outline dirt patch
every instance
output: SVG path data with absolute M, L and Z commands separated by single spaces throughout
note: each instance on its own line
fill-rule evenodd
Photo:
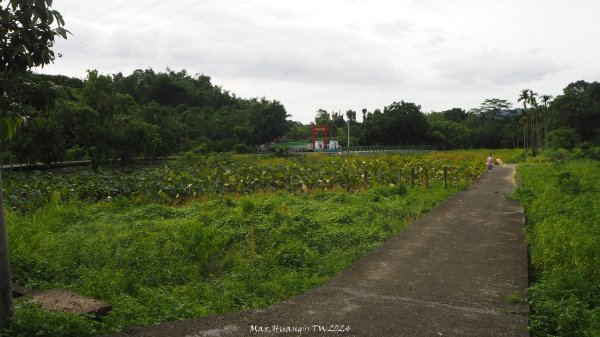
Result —
M 46 310 L 72 313 L 80 315 L 91 314 L 99 316 L 104 315 L 112 309 L 111 305 L 105 302 L 100 301 L 96 299 L 77 294 L 61 289 L 54 289 L 46 291 L 35 293 L 28 296 L 29 300 L 38 303 Z

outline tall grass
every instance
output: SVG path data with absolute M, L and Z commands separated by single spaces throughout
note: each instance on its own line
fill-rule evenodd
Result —
M 143 325 L 266 306 L 296 295 L 321 284 L 401 230 L 436 204 L 464 187 L 484 169 L 483 153 L 468 151 L 414 156 L 317 156 L 281 158 L 220 155 L 188 158 L 165 165 L 99 172 L 79 171 L 67 173 L 40 172 L 8 175 L 6 184 L 11 262 L 14 282 L 38 290 L 64 288 L 114 304 L 111 313 L 99 321 L 63 314 L 45 312 L 33 304 L 18 303 L 11 328 L 0 332 L 2 336 L 88 336 L 116 331 L 128 326 Z M 413 169 L 418 176 L 415 189 L 407 189 Z M 442 189 L 444 167 L 448 172 L 449 189 Z M 430 188 L 423 187 L 424 172 L 428 172 Z M 369 181 L 364 184 L 365 171 Z
M 15 282 L 39 290 L 61 287 L 111 303 L 115 309 L 99 322 L 46 313 L 31 305 L 18 305 L 13 326 L 3 333 L 13 336 L 54 336 L 67 331 L 80 336 L 111 332 L 132 325 L 142 325 L 268 306 L 319 285 L 398 232 L 436 204 L 466 185 L 456 185 L 446 191 L 437 183 L 431 189 L 383 185 L 355 194 L 342 189 L 298 194 L 287 192 L 256 193 L 239 197 L 217 197 L 202 201 L 192 201 L 180 207 L 158 204 L 140 204 L 130 199 L 115 197 L 112 201 L 90 205 L 79 201 L 53 202 L 28 214 L 9 212 L 10 253 Z
M 523 149 L 474 149 L 472 150 L 461 150 L 439 151 L 435 151 L 431 152 L 425 156 L 428 160 L 449 160 L 455 162 L 466 160 L 471 160 L 485 162 L 487 156 L 491 153 L 494 158 L 500 159 L 505 163 L 515 163 L 523 161 L 525 158 Z
M 533 283 L 529 289 L 532 311 L 530 318 L 530 328 L 534 336 L 600 336 L 600 167 L 597 162 L 592 164 L 588 161 L 574 161 L 564 164 L 527 165 L 519 167 L 518 174 L 523 182 L 523 187 L 515 193 L 525 207 L 527 219 L 527 239 L 530 249 Z

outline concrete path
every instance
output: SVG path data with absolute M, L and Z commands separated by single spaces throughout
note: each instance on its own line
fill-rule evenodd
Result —
M 493 173 L 485 173 L 468 189 L 453 196 L 404 231 L 324 285 L 299 296 L 266 309 L 164 324 L 121 332 L 120 336 L 184 337 L 239 336 L 405 336 L 528 336 L 527 323 L 528 305 L 515 303 L 514 298 L 522 298 L 528 282 L 526 247 L 524 243 L 524 219 L 523 210 L 519 203 L 507 200 L 506 195 L 512 192 L 514 167 L 495 167 Z

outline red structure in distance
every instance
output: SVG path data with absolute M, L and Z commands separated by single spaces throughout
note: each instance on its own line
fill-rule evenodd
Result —
M 327 124 L 318 126 L 312 124 L 312 150 L 316 150 L 315 146 L 315 142 L 318 137 L 320 132 L 324 132 L 324 137 L 322 149 L 326 149 L 327 147 L 327 136 L 329 132 L 329 127 Z

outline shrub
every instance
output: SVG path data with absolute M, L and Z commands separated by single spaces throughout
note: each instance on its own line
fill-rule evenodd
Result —
M 289 148 L 285 147 L 278 147 L 277 149 L 276 147 L 276 151 L 275 155 L 278 157 L 283 157 L 285 158 L 290 156 L 290 153 Z
M 548 133 L 549 144 L 552 148 L 557 149 L 559 148 L 572 149 L 578 144 L 579 140 L 579 136 L 575 130 L 570 128 L 563 128 L 561 129 L 554 130 Z
M 529 318 L 529 326 L 532 336 L 600 336 L 600 279 L 597 274 L 600 269 L 600 246 L 597 241 L 600 234 L 600 195 L 596 187 L 600 178 L 598 169 L 583 161 L 570 161 L 555 165 L 531 165 L 519 167 L 519 174 L 524 181 L 524 187 L 515 194 L 524 205 L 527 222 L 526 231 L 530 254 L 532 283 L 528 291 L 532 312 Z
M 198 155 L 202 155 L 208 153 L 208 148 L 207 144 L 201 144 L 194 147 L 189 151 L 187 152 L 190 154 L 198 156 Z
M 241 143 L 237 143 L 239 144 L 235 144 L 233 148 L 234 152 L 241 154 L 250 153 L 251 151 L 250 147 L 245 144 Z
M 569 151 L 564 148 L 561 148 L 557 149 L 549 149 L 545 150 L 543 154 L 547 159 L 548 160 L 552 162 L 559 162 L 570 159 L 572 155 Z
M 83 337 L 96 335 L 99 331 L 98 330 L 99 323 L 76 315 L 57 312 L 51 312 L 41 309 L 38 305 L 27 303 L 21 303 L 16 305 L 13 318 L 8 329 L 0 331 L 0 336 L 13 337 L 29 337 L 33 336 L 40 337 Z
M 575 195 L 581 193 L 582 189 L 581 185 L 580 180 L 576 175 L 571 172 L 563 172 L 558 175 L 557 180 L 557 185 L 560 191 L 564 193 Z
M 592 144 L 588 142 L 585 142 L 581 144 L 581 148 L 577 150 L 577 158 L 585 159 L 589 159 L 595 161 L 600 161 L 600 146 L 592 146 Z
M 78 160 L 82 160 L 87 154 L 87 150 L 77 145 L 75 146 L 70 148 L 66 150 L 65 159 L 65 160 L 69 161 Z

